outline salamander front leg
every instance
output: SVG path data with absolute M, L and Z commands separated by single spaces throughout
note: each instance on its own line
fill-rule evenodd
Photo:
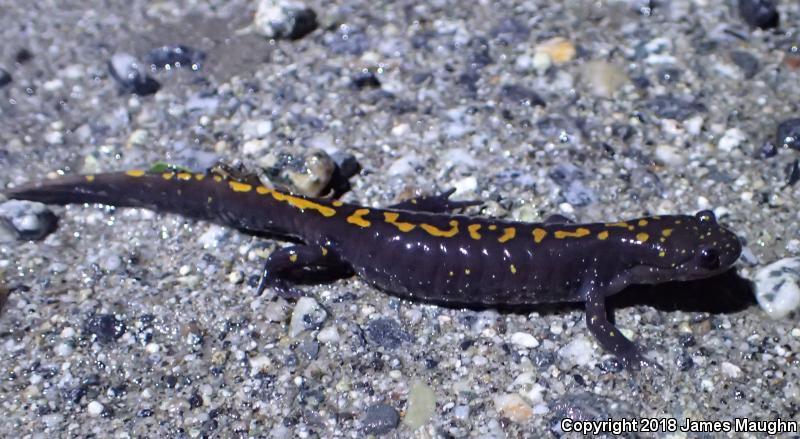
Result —
M 649 360 L 642 355 L 635 343 L 626 338 L 608 319 L 605 304 L 605 296 L 598 290 L 594 289 L 586 296 L 586 317 L 587 327 L 603 348 L 616 356 L 627 369 L 633 371 L 638 370 L 643 366 L 653 366 L 661 370 L 661 365 Z
M 295 245 L 275 250 L 266 260 L 257 290 L 257 295 L 261 295 L 267 287 L 273 288 L 281 298 L 296 298 L 304 295 L 302 291 L 293 286 L 298 283 L 311 283 L 328 282 L 333 280 L 351 276 L 353 272 L 349 264 L 340 259 L 334 252 L 325 247 L 313 245 Z
M 451 188 L 441 194 L 421 196 L 389 206 L 390 209 L 396 209 L 423 212 L 443 213 L 472 206 L 483 205 L 482 201 L 475 200 L 465 201 L 458 201 L 450 200 L 449 197 L 455 192 L 455 188 Z

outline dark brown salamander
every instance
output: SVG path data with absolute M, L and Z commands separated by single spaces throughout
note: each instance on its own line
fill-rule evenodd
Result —
M 281 296 L 299 296 L 291 283 L 309 269 L 333 278 L 356 274 L 385 291 L 407 298 L 456 305 L 518 305 L 579 301 L 586 303 L 587 326 L 603 347 L 617 356 L 628 367 L 637 368 L 647 363 L 633 342 L 627 339 L 607 318 L 605 299 L 629 285 L 704 278 L 726 271 L 739 258 L 741 247 L 737 236 L 719 225 L 710 210 L 693 215 L 657 216 L 610 223 L 570 224 L 560 221 L 537 224 L 453 215 L 446 212 L 474 203 L 449 201 L 448 194 L 419 198 L 381 210 L 346 203 L 295 196 L 261 186 L 254 178 L 238 179 L 212 172 L 194 173 L 176 170 L 157 172 L 134 170 L 125 172 L 67 177 L 6 190 L 6 197 L 53 204 L 96 203 L 125 207 L 141 207 L 215 222 L 253 233 L 271 234 L 303 242 L 274 251 L 266 261 L 262 287 L 273 287 Z

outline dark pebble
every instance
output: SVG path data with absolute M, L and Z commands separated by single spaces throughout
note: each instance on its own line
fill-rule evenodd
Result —
M 0 88 L 4 87 L 12 82 L 12 76 L 5 70 L 1 68 L 0 69 Z
M 703 104 L 678 98 L 670 95 L 660 95 L 648 101 L 647 108 L 660 118 L 673 119 L 680 121 L 684 120 L 699 112 L 707 110 Z
M 800 118 L 791 118 L 793 119 L 788 119 L 780 123 L 777 128 L 776 145 L 786 148 L 791 148 L 796 150 L 800 150 Z
M 759 153 L 762 158 L 772 158 L 778 154 L 778 147 L 774 143 L 770 142 L 766 142 L 760 149 Z
M 351 78 L 351 83 L 353 87 L 358 89 L 371 88 L 378 88 L 382 85 L 376 75 L 372 72 L 367 70 L 358 73 Z
M 48 207 L 43 204 L 17 200 L 11 200 L 4 203 L 0 204 L 0 226 L 7 228 L 19 239 L 24 240 L 38 240 L 42 239 L 51 233 L 57 228 L 58 218 Z
M 22 64 L 26 63 L 32 59 L 33 57 L 33 53 L 27 49 L 26 48 L 22 48 L 17 51 L 15 55 L 15 59 L 16 63 Z
M 675 362 L 676 367 L 679 371 L 683 371 L 683 372 L 687 371 L 693 367 L 694 365 L 693 359 L 689 353 L 684 351 L 676 357 Z
M 351 153 L 343 151 L 335 151 L 330 156 L 336 165 L 342 177 L 347 179 L 359 173 L 362 168 L 355 156 Z
M 189 397 L 188 402 L 192 410 L 196 408 L 204 406 L 203 405 L 203 399 L 200 394 L 196 391 Z
M 276 38 L 285 38 L 295 40 L 302 38 L 317 29 L 318 25 L 317 16 L 314 10 L 306 7 L 292 7 L 286 11 L 291 21 L 284 29 L 276 33 Z
M 394 319 L 382 317 L 369 322 L 366 332 L 368 340 L 377 345 L 390 349 L 395 349 L 401 346 L 403 342 L 410 342 L 414 341 L 414 337 L 410 334 L 402 329 L 399 323 Z
M 551 352 L 541 352 L 538 351 L 530 353 L 530 357 L 532 362 L 536 367 L 541 368 L 545 368 L 550 366 L 554 364 L 555 360 L 555 355 Z
M 491 56 L 488 42 L 485 38 L 479 37 L 470 39 L 468 46 L 471 50 L 470 63 L 473 68 L 479 68 L 490 64 L 494 61 Z
M 160 84 L 155 80 L 147 75 L 144 68 L 144 64 L 131 55 L 126 53 L 116 53 L 109 59 L 108 64 L 109 72 L 125 92 L 131 93 L 144 96 L 156 93 L 160 88 Z
M 787 175 L 787 186 L 794 186 L 800 179 L 800 163 L 799 165 L 800 160 L 796 159 L 788 166 L 786 171 Z
M 659 81 L 663 84 L 669 84 L 674 83 L 679 81 L 681 76 L 681 72 L 678 68 L 672 67 L 665 67 L 659 71 Z
M 743 20 L 750 25 L 758 28 L 767 29 L 777 27 L 779 23 L 779 15 L 776 6 L 776 0 L 739 0 L 739 12 Z
M 151 69 L 156 70 L 171 67 L 179 68 L 184 67 L 189 67 L 193 70 L 199 70 L 206 56 L 205 52 L 183 45 L 166 45 L 150 50 L 144 60 L 149 64 Z
M 513 84 L 505 85 L 501 88 L 501 96 L 503 100 L 512 102 L 527 106 L 544 106 L 545 102 L 536 92 L 524 86 Z
M 365 434 L 383 435 L 390 432 L 396 428 L 399 422 L 399 414 L 394 408 L 387 404 L 383 403 L 378 403 L 367 408 L 362 419 L 362 429 Z
M 460 74 L 457 80 L 458 83 L 466 88 L 468 92 L 472 94 L 476 93 L 478 89 L 477 84 L 480 79 L 480 73 L 475 69 L 470 68 Z
M 693 335 L 691 334 L 683 334 L 679 336 L 679 342 L 682 347 L 689 347 L 694 346 L 696 345 L 696 341 Z
M 739 67 L 746 78 L 749 79 L 755 76 L 758 72 L 760 68 L 760 64 L 757 58 L 746 51 L 735 50 L 730 52 L 730 59 Z
M 117 319 L 113 314 L 103 314 L 101 315 L 94 315 L 88 318 L 84 326 L 85 331 L 95 336 L 98 341 L 102 343 L 110 343 L 120 338 L 126 332 L 126 326 L 124 322 Z

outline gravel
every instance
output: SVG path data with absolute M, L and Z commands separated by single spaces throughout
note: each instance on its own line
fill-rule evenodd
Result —
M 620 294 L 615 323 L 665 370 L 645 369 L 631 376 L 588 335 L 581 307 L 553 306 L 498 311 L 451 308 L 394 298 L 355 277 L 321 285 L 300 285 L 307 296 L 297 301 L 276 299 L 270 290 L 256 298 L 253 282 L 276 241 L 170 215 L 135 209 L 89 206 L 47 207 L 59 218 L 55 232 L 32 211 L 17 211 L 39 240 L 22 239 L 12 226 L 0 229 L 0 290 L 8 293 L 0 318 L 2 437 L 362 437 L 367 434 L 432 437 L 539 437 L 553 433 L 562 416 L 589 419 L 672 416 L 682 420 L 796 419 L 800 326 L 796 317 L 800 180 L 797 140 L 800 5 L 796 2 L 739 1 L 485 2 L 464 7 L 460 2 L 244 1 L 83 2 L 74 9 L 55 8 L 47 2 L 0 1 L 0 65 L 14 80 L 0 78 L 0 160 L 4 187 L 65 174 L 139 168 L 162 160 L 202 170 L 221 158 L 253 165 L 279 157 L 271 170 L 302 188 L 304 172 L 312 183 L 351 174 L 343 200 L 377 207 L 458 186 L 458 200 L 486 200 L 485 211 L 508 219 L 541 220 L 556 213 L 583 223 L 710 209 L 747 244 L 735 274 L 691 284 L 638 288 Z M 318 149 L 329 155 L 326 166 L 313 166 Z M 757 305 L 749 281 L 756 281 Z

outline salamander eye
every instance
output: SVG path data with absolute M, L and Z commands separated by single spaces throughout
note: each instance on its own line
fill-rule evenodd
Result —
M 695 216 L 700 222 L 707 223 L 716 224 L 716 218 L 712 210 L 703 210 L 698 212 L 697 212 Z
M 715 249 L 711 247 L 705 247 L 699 250 L 699 259 L 698 261 L 700 266 L 706 269 L 715 269 L 720 267 L 720 261 L 719 252 Z

